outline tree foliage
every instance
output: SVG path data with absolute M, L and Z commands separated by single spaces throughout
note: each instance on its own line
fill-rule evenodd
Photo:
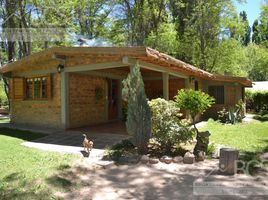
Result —
M 266 67 L 266 61 L 259 58 L 265 57 L 268 44 L 268 1 L 264 1 L 261 7 L 261 13 L 252 26 L 252 37 L 246 11 L 238 13 L 233 0 L 126 0 L 60 0 L 56 1 L 30 0 L 0 0 L 0 20 L 3 31 L 13 28 L 19 28 L 25 30 L 22 40 L 16 41 L 2 40 L 0 46 L 0 57 L 3 64 L 26 56 L 52 46 L 72 46 L 78 44 L 77 39 L 83 38 L 97 44 L 104 40 L 107 45 L 124 46 L 147 45 L 176 57 L 195 66 L 213 73 L 246 76 L 248 75 L 255 80 L 267 80 L 266 76 L 259 78 L 253 74 L 257 74 Z M 33 41 L 32 37 L 38 35 L 40 28 L 59 28 L 64 30 L 64 35 L 57 40 L 39 41 Z M 252 49 L 251 41 L 259 47 L 254 48 L 258 58 L 247 58 Z M 236 0 L 240 3 L 246 2 L 243 0 Z M 37 28 L 31 32 L 28 28 Z
M 189 112 L 190 115 L 193 120 L 193 123 L 195 127 L 195 117 L 196 119 L 197 115 L 202 114 L 210 107 L 214 104 L 214 98 L 209 96 L 209 95 L 201 91 L 197 91 L 190 89 L 181 89 L 183 90 L 179 90 L 177 95 L 175 97 L 175 103 L 176 101 L 178 107 Z
M 127 119 L 126 123 L 127 131 L 132 138 L 133 143 L 138 149 L 139 153 L 147 153 L 147 145 L 149 140 L 151 136 L 151 113 L 146 96 L 144 88 L 144 85 L 140 71 L 140 67 L 137 63 L 131 70 L 127 78 L 122 82 L 123 84 L 122 97 L 128 104 Z

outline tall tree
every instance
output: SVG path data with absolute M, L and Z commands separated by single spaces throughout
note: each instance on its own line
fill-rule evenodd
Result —
M 178 33 L 179 38 L 182 38 L 185 32 L 185 30 L 189 24 L 189 22 L 191 19 L 194 13 L 194 9 L 196 4 L 196 0 L 169 0 L 169 1 L 168 5 L 171 11 L 172 17 L 173 17 L 173 21 L 176 27 L 176 29 Z
M 241 41 L 244 46 L 246 46 L 250 43 L 251 37 L 251 27 L 249 25 L 248 18 L 247 20 L 247 15 L 245 11 L 242 11 L 240 14 L 240 16 L 244 24 L 245 32 L 245 33 L 243 36 L 242 34 Z
M 261 41 L 259 27 L 259 21 L 256 19 L 253 24 L 252 29 L 253 34 L 252 35 L 252 42 L 256 44 L 260 44 Z
M 125 44 L 132 45 L 144 45 L 145 40 L 152 31 L 157 34 L 158 30 L 161 23 L 166 21 L 166 0 L 119 0 L 115 7 L 116 7 L 114 14 L 115 17 L 112 19 L 114 23 L 111 30 L 112 35 L 109 36 L 115 41 L 119 38 L 113 35 L 121 34 L 121 39 L 125 37 Z
M 105 34 L 105 26 L 108 21 L 109 14 L 110 14 L 113 9 L 114 3 L 113 5 L 113 1 L 107 0 L 80 0 L 78 1 L 74 1 L 72 2 L 73 12 L 73 21 L 76 26 L 76 33 L 90 39 L 101 37 Z
M 262 4 L 261 9 L 261 13 L 259 18 L 260 20 L 259 28 L 260 34 L 261 44 L 267 48 L 268 48 L 268 0 L 264 0 L 266 1 Z
M 147 153 L 148 147 L 147 147 L 149 140 L 151 136 L 151 112 L 145 92 L 144 85 L 140 71 L 140 67 L 137 63 L 131 70 L 127 78 L 123 82 L 123 86 L 122 95 L 124 100 L 128 102 L 127 120 L 126 124 L 127 130 L 132 139 L 133 144 L 138 148 L 139 153 L 143 154 Z

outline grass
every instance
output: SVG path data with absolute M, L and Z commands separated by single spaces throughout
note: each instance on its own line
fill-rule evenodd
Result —
M 10 122 L 10 118 L 8 117 L 1 117 L 0 119 L 0 123 L 9 123 Z
M 247 152 L 261 152 L 268 151 L 268 122 L 261 122 L 255 121 L 251 123 L 239 123 L 234 125 L 228 124 L 223 124 L 210 120 L 209 120 L 208 124 L 203 129 L 202 127 L 202 131 L 208 130 L 211 134 L 210 141 L 217 144 L 221 144 L 236 148 L 242 151 Z
M 43 151 L 22 146 L 20 143 L 45 136 L 42 134 L 34 133 L 26 131 L 15 130 L 4 128 L 0 128 L 0 139 L 1 143 L 0 148 L 0 199 L 55 199 L 53 193 L 57 191 L 65 191 L 73 187 L 72 183 L 64 177 L 59 176 L 63 171 L 69 168 L 75 157 L 73 155 L 61 154 Z
M 254 160 L 256 161 L 260 161 L 259 156 L 260 155 L 265 152 L 268 152 L 268 122 L 254 121 L 250 123 L 239 123 L 234 125 L 228 124 L 223 124 L 216 122 L 210 119 L 207 125 L 201 129 L 203 131 L 208 130 L 211 134 L 210 138 L 210 142 L 217 143 L 215 144 L 220 144 L 240 150 L 240 159 L 248 164 L 249 174 L 253 174 L 262 167 L 268 168 L 267 162 L 262 165 L 257 162 L 249 162 Z

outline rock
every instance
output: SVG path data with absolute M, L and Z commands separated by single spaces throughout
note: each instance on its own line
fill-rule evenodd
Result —
M 175 163 L 179 163 L 183 161 L 183 157 L 181 156 L 177 156 L 173 158 L 173 162 Z
M 194 153 L 193 155 L 191 152 L 186 152 L 183 159 L 183 163 L 188 164 L 193 164 L 195 159 Z
M 140 156 L 134 155 L 131 157 L 129 157 L 128 162 L 132 164 L 137 164 L 139 161 Z
M 127 164 L 128 162 L 128 157 L 122 156 L 118 158 L 117 163 L 120 164 Z
M 150 158 L 149 161 L 150 164 L 157 164 L 159 161 L 159 159 L 157 158 Z
M 161 162 L 164 162 L 164 157 L 163 155 L 160 159 L 159 157 L 159 161 Z
M 268 160 L 268 152 L 267 152 L 265 153 L 264 153 L 260 155 L 260 159 L 265 161 Z
M 145 164 L 150 161 L 148 160 L 150 159 L 147 155 L 143 155 L 140 160 L 141 162 L 141 163 Z
M 201 151 L 198 151 L 196 157 L 195 156 L 196 161 L 204 161 L 205 159 L 205 152 Z
M 115 166 L 115 165 L 114 161 L 110 161 L 101 160 L 97 161 L 94 163 L 104 168 L 105 169 L 111 168 L 111 167 Z
M 121 164 L 127 164 L 129 163 L 134 164 L 138 163 L 139 159 L 139 156 L 135 155 L 130 155 L 132 156 L 122 156 L 118 159 L 118 163 Z
M 162 163 L 163 162 L 167 164 L 170 164 L 172 162 L 172 158 L 168 156 L 163 156 L 159 159 Z

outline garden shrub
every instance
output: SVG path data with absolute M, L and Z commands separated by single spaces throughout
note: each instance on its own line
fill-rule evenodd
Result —
M 193 132 L 188 127 L 188 123 L 187 123 L 179 118 L 182 116 L 179 109 L 174 101 L 167 101 L 160 98 L 150 100 L 149 104 L 152 114 L 152 133 L 153 139 L 150 140 L 149 149 L 157 151 L 162 151 L 167 153 L 171 152 L 176 144 L 185 143 L 191 140 L 193 136 Z
M 0 107 L 4 107 L 8 106 L 8 99 L 5 93 L 4 86 L 4 84 L 2 80 L 0 80 Z
M 107 157 L 109 158 L 117 161 L 121 156 L 127 153 L 131 152 L 135 152 L 135 147 L 130 140 L 126 139 L 118 143 L 117 143 L 111 147 L 105 149 L 105 157 Z
M 268 121 L 268 114 L 264 114 L 266 115 L 257 115 L 253 117 L 255 119 L 261 121 Z
M 268 104 L 268 91 L 254 91 L 256 92 L 250 91 L 246 91 L 246 101 L 247 109 L 249 109 L 253 110 L 258 113 L 259 112 L 262 110 L 266 110 L 264 109 L 267 108 Z
M 197 157 L 198 156 L 200 151 L 207 153 L 207 148 L 208 148 L 210 132 L 199 132 L 195 125 L 195 119 L 200 113 L 200 115 L 204 113 L 212 104 L 214 104 L 215 99 L 207 94 L 201 91 L 197 91 L 190 89 L 183 90 L 185 89 L 183 89 L 178 91 L 178 93 L 175 97 L 175 101 L 176 101 L 178 107 L 185 110 L 189 112 L 190 115 L 193 120 L 193 125 L 196 131 L 196 138 L 197 142 L 194 148 L 194 153 Z
M 195 117 L 196 119 L 197 115 L 202 114 L 210 107 L 214 104 L 214 98 L 205 93 L 201 91 L 197 91 L 190 89 L 181 89 L 183 90 L 179 90 L 177 95 L 175 96 L 175 100 L 178 107 L 184 110 L 188 111 L 193 121 L 193 124 L 197 132 L 198 132 L 197 128 L 195 126 Z

